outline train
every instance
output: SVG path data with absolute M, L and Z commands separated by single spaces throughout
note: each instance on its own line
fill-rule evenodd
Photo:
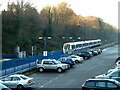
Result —
M 101 39 L 98 39 L 94 40 L 90 40 L 84 41 L 72 42 L 68 42 L 63 44 L 63 53 L 67 53 L 72 52 L 78 50 L 82 50 L 82 49 L 94 47 L 102 45 L 101 44 Z

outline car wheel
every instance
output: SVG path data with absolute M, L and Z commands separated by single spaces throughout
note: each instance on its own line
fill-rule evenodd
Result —
M 77 59 L 75 62 L 76 63 L 80 63 Z
M 62 68 L 59 68 L 58 67 L 57 72 L 61 73 L 62 72 Z
M 23 90 L 24 89 L 23 85 L 18 85 L 17 88 L 17 90 Z
M 70 69 L 70 65 L 68 63 L 68 69 Z
M 43 72 L 45 70 L 43 68 L 39 68 L 39 72 Z
M 84 57 L 85 60 L 89 59 L 87 58 L 89 57 Z

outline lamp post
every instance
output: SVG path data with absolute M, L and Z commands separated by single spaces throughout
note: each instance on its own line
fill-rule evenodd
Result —
M 51 37 L 39 37 L 39 39 L 43 39 L 44 41 L 44 47 L 43 56 L 47 56 L 47 52 L 46 45 L 46 41 L 47 39 L 51 39 Z
M 81 37 L 76 38 L 79 40 L 81 40 Z
M 61 38 L 66 39 L 66 42 L 68 42 L 68 39 L 72 39 L 72 37 L 63 37 Z

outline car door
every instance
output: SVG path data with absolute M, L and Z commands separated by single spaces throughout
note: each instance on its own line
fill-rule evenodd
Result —
M 106 82 L 102 81 L 98 81 L 97 83 L 96 81 L 96 89 L 94 90 L 108 90 L 107 87 Z
M 49 69 L 49 61 L 44 61 L 43 63 L 43 67 L 46 69 Z
M 49 69 L 56 69 L 57 64 L 54 63 L 54 61 L 49 61 Z
M 20 78 L 15 76 L 16 77 L 12 77 L 11 82 L 11 87 L 13 88 L 17 88 L 17 86 L 21 79 Z
M 67 63 L 65 58 L 60 59 L 62 60 L 62 63 Z
M 7 77 L 1 80 L 4 81 L 2 83 L 10 88 L 11 88 L 11 81 L 12 77 Z

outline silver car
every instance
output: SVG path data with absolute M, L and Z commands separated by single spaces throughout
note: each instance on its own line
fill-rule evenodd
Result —
M 10 88 L 17 88 L 18 90 L 22 90 L 23 88 L 27 88 L 32 86 L 34 83 L 33 78 L 30 78 L 24 75 L 20 74 L 14 74 L 16 75 L 11 75 L 1 80 L 0 82 L 5 85 L 9 87 Z

